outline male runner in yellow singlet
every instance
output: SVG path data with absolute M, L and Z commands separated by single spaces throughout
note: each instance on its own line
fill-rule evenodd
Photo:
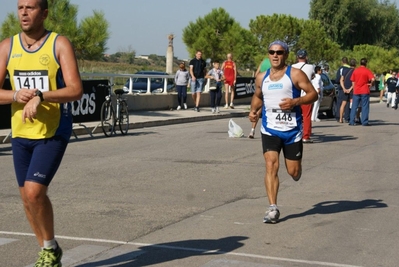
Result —
M 22 32 L 10 38 L 3 40 L 0 44 L 0 88 L 2 88 L 8 73 L 13 91 L 0 89 L 0 104 L 7 104 L 12 103 L 12 145 L 14 164 L 19 189 L 27 218 L 41 248 L 35 267 L 44 266 L 61 267 L 62 251 L 55 239 L 54 232 L 54 222 L 52 205 L 47 194 L 48 187 L 60 164 L 72 132 L 72 115 L 70 102 L 81 98 L 83 90 L 76 59 L 72 46 L 68 39 L 44 28 L 44 22 L 48 15 L 48 5 L 47 0 L 18 0 L 18 16 Z

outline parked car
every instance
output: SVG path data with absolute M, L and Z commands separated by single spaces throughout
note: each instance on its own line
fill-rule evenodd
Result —
M 146 93 L 147 91 L 148 78 L 144 77 L 135 77 L 132 79 L 133 83 L 132 92 L 135 93 Z M 152 77 L 154 78 L 150 78 L 150 89 L 151 93 L 162 93 L 164 89 L 164 78 L 156 77 Z M 149 76 L 154 75 L 161 76 L 165 75 L 169 75 L 169 74 L 165 72 L 151 71 L 140 71 L 134 74 L 147 75 Z M 167 91 L 172 91 L 174 87 L 174 82 L 173 78 L 166 78 L 167 80 Z M 125 84 L 123 88 L 124 91 L 127 92 L 129 91 L 130 79 L 128 79 Z
M 325 73 L 320 73 L 323 84 L 323 96 L 322 100 L 320 104 L 319 113 L 326 112 L 327 117 L 331 118 L 335 117 L 337 101 L 337 97 L 336 88 L 330 79 Z

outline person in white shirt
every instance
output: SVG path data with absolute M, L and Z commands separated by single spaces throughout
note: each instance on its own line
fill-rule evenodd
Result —
M 301 105 L 302 114 L 303 118 L 303 143 L 313 143 L 313 140 L 310 139 L 311 133 L 311 129 L 312 125 L 311 123 L 312 105 L 314 104 L 304 104 L 306 105 Z M 314 68 L 312 64 L 307 64 L 308 60 L 307 51 L 303 49 L 299 49 L 297 53 L 297 63 L 292 65 L 292 67 L 302 70 L 306 75 L 310 81 L 312 80 L 312 76 L 314 72 Z M 302 90 L 301 96 L 307 95 L 306 94 L 306 93 Z
M 318 100 L 314 102 L 312 112 L 311 121 L 314 122 L 320 122 L 320 119 L 318 119 L 318 113 L 321 101 L 322 101 L 323 93 L 323 83 L 320 75 L 322 71 L 320 66 L 316 66 L 314 69 L 314 77 L 312 80 L 312 84 L 318 93 Z

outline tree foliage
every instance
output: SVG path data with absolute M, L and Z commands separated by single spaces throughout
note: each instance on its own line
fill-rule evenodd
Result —
M 99 11 L 93 11 L 93 16 L 84 18 L 79 26 L 78 33 L 74 43 L 76 51 L 77 57 L 81 59 L 92 60 L 101 59 L 103 54 L 106 49 L 106 42 L 109 37 L 108 29 L 109 25 L 104 16 L 104 13 Z
M 183 41 L 186 45 L 190 56 L 194 56 L 197 50 L 201 50 L 203 53 L 203 57 L 221 61 L 225 58 L 227 53 L 233 53 L 235 60 L 238 64 L 251 59 L 250 53 L 245 49 L 246 47 L 250 49 L 253 42 L 254 41 L 251 35 L 244 29 L 222 8 L 213 9 L 213 10 L 202 18 L 198 18 L 195 22 L 190 22 L 188 26 L 183 29 Z
M 322 25 L 330 37 L 344 49 L 351 49 L 356 45 L 364 44 L 377 45 L 385 48 L 398 47 L 399 41 L 395 33 L 399 32 L 399 14 L 396 5 L 387 0 L 382 1 L 374 0 L 311 0 L 310 7 L 309 18 L 319 20 Z
M 335 43 L 330 39 L 322 26 L 318 21 L 310 20 L 303 20 L 284 14 L 274 14 L 271 16 L 257 16 L 255 20 L 251 20 L 249 26 L 257 41 L 256 51 L 257 49 L 256 61 L 260 62 L 267 54 L 268 45 L 275 40 L 281 40 L 285 42 L 289 45 L 291 51 L 289 58 L 289 62 L 295 62 L 295 52 L 302 48 L 306 49 L 309 55 L 309 59 L 314 63 L 329 61 L 334 59 L 337 53 L 339 53 L 339 45 Z
M 45 22 L 46 29 L 56 32 L 69 38 L 76 50 L 77 57 L 80 59 L 95 60 L 100 60 L 102 57 L 106 49 L 106 43 L 109 38 L 108 25 L 103 13 L 99 11 L 93 11 L 93 16 L 84 18 L 78 28 L 77 23 L 77 6 L 70 4 L 70 0 L 48 0 L 49 6 L 49 15 Z M 1 26 L 0 38 L 3 39 L 15 35 L 21 31 L 19 21 L 15 13 L 9 13 Z

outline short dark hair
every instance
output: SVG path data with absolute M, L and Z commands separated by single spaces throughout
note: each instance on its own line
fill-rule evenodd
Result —
M 219 60 L 214 60 L 213 63 L 220 63 Z
M 348 58 L 347 57 L 343 57 L 342 59 L 342 63 L 347 64 L 348 64 Z
M 350 58 L 349 64 L 351 67 L 355 67 L 357 63 L 356 60 L 357 59 L 352 58 L 351 60 Z
M 360 65 L 365 66 L 366 66 L 368 61 L 367 60 L 366 58 L 362 58 L 360 61 Z
M 39 5 L 42 11 L 43 10 L 48 9 L 48 1 L 46 0 L 39 0 Z
M 319 71 L 321 71 L 321 66 L 315 66 L 314 71 L 316 73 Z

